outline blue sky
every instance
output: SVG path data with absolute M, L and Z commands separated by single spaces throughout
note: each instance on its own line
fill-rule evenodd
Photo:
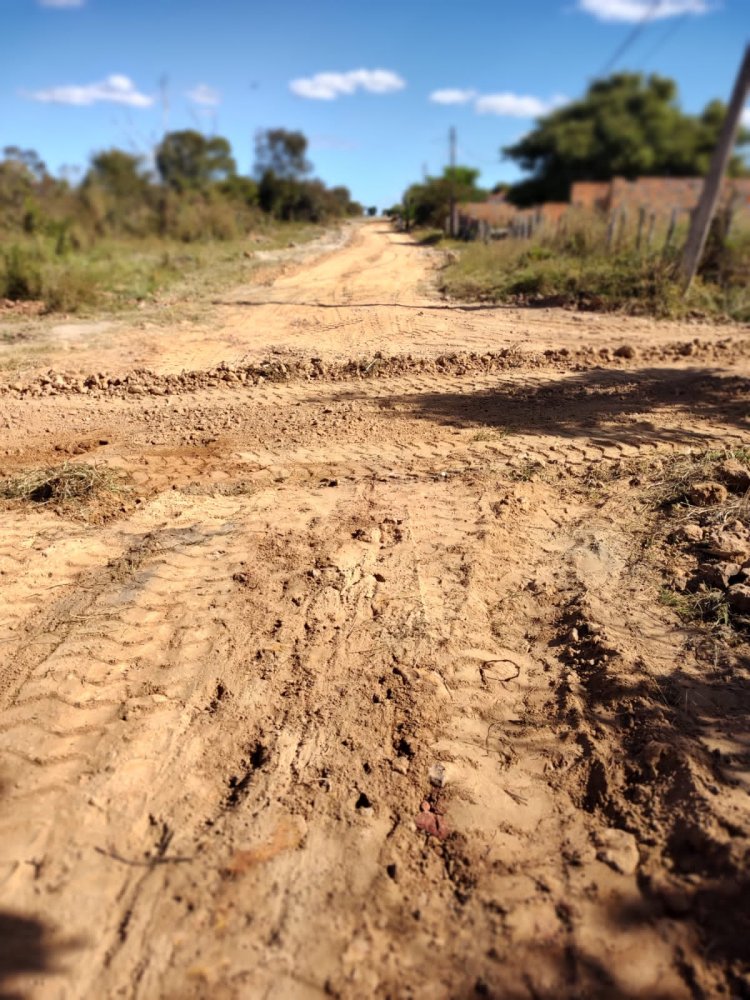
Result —
M 168 128 L 200 127 L 229 137 L 242 172 L 252 168 L 254 130 L 270 126 L 298 127 L 309 137 L 316 174 L 331 184 L 345 183 L 361 202 L 389 205 L 424 171 L 439 172 L 446 163 L 448 127 L 457 127 L 459 162 L 481 167 L 483 183 L 515 179 L 517 170 L 499 157 L 499 148 L 517 139 L 533 125 L 534 117 L 555 103 L 578 96 L 631 36 L 631 42 L 615 67 L 664 73 L 678 81 L 684 108 L 694 112 L 715 96 L 727 98 L 750 30 L 750 0 L 460 0 L 124 0 L 0 0 L 3 34 L 0 68 L 0 144 L 35 148 L 55 173 L 65 166 L 84 166 L 92 152 L 115 145 L 146 154 L 158 139 L 164 124 L 163 93 L 168 97 Z

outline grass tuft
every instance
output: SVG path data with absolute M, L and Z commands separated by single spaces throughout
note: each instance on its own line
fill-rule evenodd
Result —
M 730 610 L 724 593 L 717 589 L 704 589 L 691 593 L 678 593 L 664 586 L 659 595 L 659 603 L 670 608 L 686 623 L 692 623 L 701 622 L 719 628 L 727 628 L 730 624 Z
M 60 510 L 74 511 L 81 506 L 100 499 L 104 496 L 121 496 L 129 491 L 119 474 L 105 467 L 81 463 L 67 462 L 59 466 L 34 469 L 0 481 L 0 498 L 25 504 L 49 505 Z

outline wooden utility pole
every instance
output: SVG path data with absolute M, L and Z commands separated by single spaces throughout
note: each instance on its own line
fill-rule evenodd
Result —
M 456 154 L 456 131 L 455 127 L 451 127 L 449 131 L 449 154 L 450 172 L 450 197 L 449 220 L 449 234 L 452 238 L 456 236 L 456 217 L 455 180 Z
M 720 195 L 721 185 L 734 145 L 746 96 L 750 88 L 750 45 L 748 45 L 736 79 L 727 113 L 698 204 L 694 210 L 681 264 L 681 273 L 684 291 L 688 290 L 697 271 L 703 252 L 710 227 Z
M 169 80 L 165 73 L 160 79 L 160 88 L 162 112 L 162 138 L 167 134 L 168 130 L 170 105 L 169 98 Z

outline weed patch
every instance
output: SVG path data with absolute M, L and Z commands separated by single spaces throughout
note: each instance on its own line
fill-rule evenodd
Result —
M 122 476 L 108 468 L 84 463 L 73 463 L 67 462 L 59 466 L 32 469 L 0 481 L 0 499 L 24 505 L 36 505 L 50 507 L 61 513 L 73 516 L 83 516 L 86 508 L 96 504 L 100 508 L 99 513 L 104 516 L 113 512 L 131 491 Z

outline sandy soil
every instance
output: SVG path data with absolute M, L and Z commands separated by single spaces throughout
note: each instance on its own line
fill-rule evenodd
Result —
M 750 675 L 746 648 L 684 626 L 658 598 L 663 578 L 644 516 L 638 477 L 621 473 L 634 458 L 656 463 L 676 450 L 749 446 L 747 330 L 443 303 L 430 288 L 440 258 L 376 223 L 356 228 L 347 247 L 290 266 L 274 283 L 239 289 L 216 304 L 212 328 L 100 330 L 60 341 L 53 372 L 28 367 L 0 382 L 0 457 L 5 475 L 64 459 L 100 463 L 126 474 L 133 488 L 113 504 L 56 512 L 47 506 L 6 503 L 2 511 L 0 651 L 0 995 L 40 998 L 550 998 L 750 997 L 748 831 Z

